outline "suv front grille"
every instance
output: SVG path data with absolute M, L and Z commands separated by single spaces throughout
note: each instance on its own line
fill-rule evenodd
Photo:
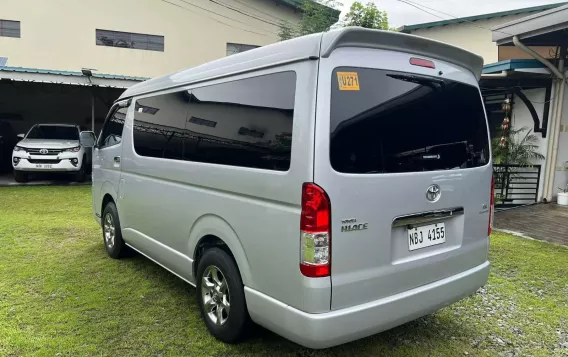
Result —
M 42 148 L 27 148 L 26 151 L 27 153 L 35 155 L 56 155 L 65 150 L 63 149 L 44 149 L 48 151 L 45 153 L 41 153 Z
M 56 159 L 28 159 L 28 162 L 34 164 L 57 164 L 62 160 Z

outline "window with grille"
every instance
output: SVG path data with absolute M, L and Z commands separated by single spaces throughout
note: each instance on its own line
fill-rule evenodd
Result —
M 7 37 L 21 38 L 20 27 L 20 21 L 2 20 L 0 20 L 0 36 Z
M 209 127 L 216 127 L 217 123 L 217 122 L 209 120 L 199 118 L 195 117 L 191 117 L 189 120 L 190 123 L 195 123 L 193 124 L 201 125 Z
M 136 103 L 135 107 L 135 111 L 143 113 L 154 115 L 158 112 L 159 109 L 157 108 L 147 106 L 143 106 L 138 103 Z
M 147 50 L 164 52 L 164 36 L 153 35 L 134 33 L 114 31 L 96 29 L 96 44 L 100 46 L 116 47 L 125 48 Z
M 261 46 L 251 45 L 241 44 L 231 43 L 227 43 L 226 51 L 226 55 L 228 56 L 242 52 L 243 52 L 254 49 L 259 47 Z
M 241 127 L 238 132 L 238 134 L 242 135 L 247 136 L 258 138 L 263 138 L 265 134 L 266 133 L 262 132 L 247 128 L 243 127 Z

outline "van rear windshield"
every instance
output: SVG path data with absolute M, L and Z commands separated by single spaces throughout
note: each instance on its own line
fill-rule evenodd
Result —
M 332 79 L 330 124 L 330 159 L 332 167 L 339 172 L 356 174 L 413 172 L 467 168 L 483 166 L 489 162 L 489 147 L 487 126 L 479 90 L 474 86 L 441 78 L 400 72 L 366 68 L 340 67 L 333 70 Z

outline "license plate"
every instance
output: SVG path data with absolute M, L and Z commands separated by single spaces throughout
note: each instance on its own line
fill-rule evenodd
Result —
M 36 164 L 36 168 L 39 169 L 50 169 L 52 168 L 52 164 Z
M 410 251 L 444 243 L 446 240 L 446 232 L 444 223 L 439 223 L 407 229 L 408 242 Z

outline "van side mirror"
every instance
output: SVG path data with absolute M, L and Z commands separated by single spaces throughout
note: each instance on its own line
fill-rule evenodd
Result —
M 80 133 L 80 143 L 82 146 L 90 148 L 94 147 L 96 141 L 96 137 L 93 131 L 83 131 L 81 132 Z
M 25 138 L 25 134 L 17 134 L 17 137 L 21 140 Z

